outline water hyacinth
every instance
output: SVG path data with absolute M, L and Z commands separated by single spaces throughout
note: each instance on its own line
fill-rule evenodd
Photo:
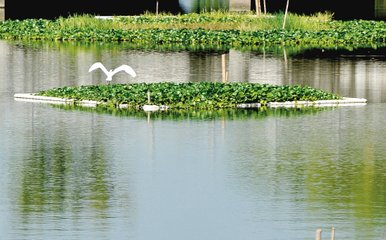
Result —
M 209 13 L 194 13 L 179 15 L 161 14 L 157 15 L 145 14 L 137 16 L 118 16 L 111 19 L 98 19 L 90 15 L 77 15 L 67 18 L 59 18 L 55 20 L 27 19 L 22 21 L 14 20 L 7 20 L 0 23 L 0 39 L 39 40 L 78 41 L 93 42 L 97 41 L 110 42 L 126 42 L 143 46 L 166 45 L 178 45 L 194 47 L 201 45 L 214 46 L 221 46 L 229 48 L 242 48 L 248 46 L 261 46 L 284 45 L 288 46 L 307 45 L 313 45 L 322 48 L 330 48 L 340 46 L 344 46 L 348 48 L 356 48 L 364 45 L 369 46 L 386 46 L 386 23 L 382 21 L 367 21 L 363 20 L 341 21 L 334 21 L 329 14 L 318 14 L 314 16 L 305 16 L 290 14 L 287 21 L 286 28 L 282 30 L 283 14 L 268 15 L 264 14 L 258 17 L 252 13 L 239 14 L 224 12 L 211 12 Z
M 308 101 L 338 99 L 342 98 L 337 95 L 307 86 L 291 85 L 278 86 L 274 85 L 253 83 L 238 83 L 234 82 L 230 83 L 209 82 L 181 83 L 164 82 L 160 83 L 141 83 L 100 85 L 56 88 L 39 92 L 37 95 L 65 98 L 80 100 L 92 100 L 104 102 L 111 105 L 126 104 L 134 108 L 140 107 L 148 102 L 148 93 L 149 91 L 152 104 L 159 105 L 166 105 L 170 108 L 181 109 L 195 108 L 200 109 L 209 109 L 234 108 L 237 104 L 248 103 L 257 103 L 278 102 L 302 100 L 310 100 Z

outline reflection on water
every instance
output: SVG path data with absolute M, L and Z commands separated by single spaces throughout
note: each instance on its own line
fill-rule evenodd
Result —
M 88 139 L 82 139 L 87 146 L 78 145 L 76 149 L 73 141 L 67 142 L 69 138 L 67 129 L 57 129 L 57 132 L 50 132 L 50 129 L 37 129 L 33 124 L 33 139 L 29 151 L 24 159 L 22 170 L 20 207 L 24 213 L 52 211 L 62 212 L 68 208 L 73 208 L 77 212 L 81 201 L 100 211 L 107 210 L 110 190 L 110 187 L 107 181 L 109 175 L 106 166 L 106 157 L 103 148 L 98 147 L 103 144 L 103 137 L 99 136 L 97 127 L 93 132 Z M 81 157 L 73 151 L 80 147 Z M 70 207 L 66 203 L 69 199 L 72 203 Z M 72 180 L 67 183 L 66 180 Z
M 386 90 L 386 84 L 383 80 L 386 75 L 386 59 L 384 54 L 385 48 L 372 49 L 367 52 L 359 52 L 337 51 L 338 54 L 332 55 L 332 51 L 305 51 L 284 48 L 249 51 L 242 51 L 230 50 L 222 53 L 195 51 L 150 51 L 129 50 L 127 45 L 122 44 L 108 45 L 104 47 L 97 45 L 61 44 L 19 45 L 11 45 L 0 41 L 0 49 L 8 57 L 0 59 L 2 70 L 2 78 L 14 80 L 0 82 L 0 90 L 6 89 L 10 92 L 34 92 L 44 89 L 69 85 L 82 85 L 104 83 L 105 77 L 102 72 L 88 73 L 88 69 L 95 61 L 101 61 L 108 68 L 113 68 L 125 63 L 131 66 L 137 73 L 137 78 L 129 78 L 125 73 L 117 73 L 113 82 L 155 82 L 164 81 L 183 82 L 206 81 L 224 81 L 224 71 L 227 75 L 227 80 L 234 82 L 251 82 L 277 84 L 296 84 L 307 85 L 349 97 L 367 98 L 371 103 L 380 103 L 386 101 L 384 94 Z M 41 79 L 51 79 L 45 82 Z M 311 58 L 312 53 L 317 56 Z M 30 79 L 24 84 L 26 78 Z M 223 56 L 225 52 L 225 62 Z
M 386 1 L 384 0 L 375 0 L 375 17 L 378 18 L 385 18 L 386 16 Z
M 0 233 L 0 239 L 20 239 L 19 236 L 26 236 L 26 239 L 84 239 L 88 238 L 101 239 L 100 236 L 106 235 L 105 231 L 109 229 L 108 224 L 108 218 L 122 214 L 111 210 L 111 206 L 120 206 L 123 211 L 130 203 L 128 183 L 123 183 L 124 190 L 116 196 L 113 180 L 113 170 L 110 162 L 111 150 L 104 147 L 109 140 L 109 133 L 104 131 L 108 124 L 92 117 L 85 119 L 80 116 L 71 115 L 67 118 L 67 113 L 57 114 L 47 114 L 46 109 L 28 104 L 21 110 L 25 115 L 18 124 L 5 127 L 0 124 L 2 135 L 8 143 L 7 149 L 0 149 L 3 156 L 2 160 L 9 166 L 9 171 L 13 174 L 7 174 L 11 181 L 1 192 L 2 197 L 8 198 L 12 205 L 8 205 L 6 213 L 10 214 L 10 229 L 6 229 Z M 20 115 L 16 114 L 15 119 L 19 119 Z M 85 229 L 94 229 L 89 232 Z
M 52 104 L 51 107 L 61 109 L 72 111 L 79 111 L 110 115 L 120 117 L 126 117 L 151 120 L 197 120 L 201 121 L 214 120 L 235 120 L 256 119 L 275 116 L 288 116 L 286 117 L 302 116 L 308 114 L 316 114 L 322 111 L 328 111 L 334 109 L 334 107 L 301 108 L 296 109 L 286 108 L 279 108 L 271 109 L 267 108 L 253 109 L 229 109 L 207 110 L 172 110 L 164 111 L 146 112 L 142 110 L 128 109 L 119 109 L 102 106 L 98 106 L 97 108 L 80 106 L 57 104 L 59 105 Z
M 386 108 L 383 95 L 385 71 L 385 58 L 381 55 L 368 58 L 340 53 L 336 56 L 320 51 L 314 59 L 306 52 L 295 54 L 288 49 L 278 51 L 246 52 L 232 50 L 226 53 L 226 65 L 230 81 L 267 82 L 281 84 L 294 83 L 307 84 L 351 96 L 368 97 L 371 101 L 367 106 L 333 108 L 252 110 L 182 111 L 147 113 L 141 111 L 77 108 L 13 101 L 14 92 L 34 92 L 41 89 L 69 85 L 104 83 L 105 76 L 86 72 L 95 60 L 111 66 L 127 63 L 139 73 L 135 81 L 222 81 L 222 52 L 171 52 L 130 50 L 124 45 L 116 45 L 110 48 L 84 45 L 18 45 L 0 42 L 0 129 L 0 211 L 0 239 L 235 239 L 312 239 L 317 228 L 323 228 L 323 238 L 328 237 L 331 226 L 336 228 L 337 239 L 384 239 L 386 218 L 385 164 L 386 154 Z M 123 74 L 112 81 L 120 82 L 134 81 Z
M 386 132 L 385 104 L 358 107 L 305 109 L 301 110 L 281 109 L 263 111 L 249 110 L 238 110 L 189 113 L 185 112 L 151 113 L 150 120 L 145 112 L 115 111 L 97 109 L 70 109 L 28 103 L 12 102 L 13 108 L 28 126 L 16 122 L 10 129 L 21 128 L 16 134 L 5 134 L 6 139 L 11 142 L 9 153 L 5 152 L 5 161 L 12 160 L 9 164 L 11 171 L 16 173 L 8 186 L 14 192 L 1 195 L 12 199 L 12 210 L 7 209 L 13 228 L 6 238 L 15 240 L 17 235 L 34 236 L 45 236 L 49 239 L 83 239 L 92 236 L 98 239 L 124 239 L 126 235 L 134 239 L 147 239 L 161 236 L 160 239 L 234 239 L 240 237 L 244 239 L 255 239 L 257 234 L 265 239 L 281 239 L 285 236 L 291 239 L 306 239 L 314 235 L 314 230 L 319 227 L 326 229 L 334 225 L 342 239 L 380 239 L 384 236 L 385 204 L 384 177 L 386 155 L 383 137 Z
M 228 9 L 229 2 L 224 0 L 179 0 L 179 3 L 184 12 L 187 13 L 195 12 L 199 13 L 203 11 L 204 11 L 224 10 Z

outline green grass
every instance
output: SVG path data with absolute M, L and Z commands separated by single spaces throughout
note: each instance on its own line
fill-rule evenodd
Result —
M 220 11 L 195 13 L 179 15 L 174 15 L 163 13 L 156 15 L 152 13 L 148 13 L 137 16 L 116 16 L 111 20 L 109 19 L 105 20 L 97 19 L 92 15 L 75 15 L 71 17 L 58 19 L 59 28 L 63 30 L 74 29 L 83 29 L 88 28 L 93 29 L 118 29 L 125 30 L 148 29 L 194 29 L 217 30 L 231 30 L 250 31 L 282 29 L 284 15 L 280 13 L 274 15 L 270 14 L 262 14 L 258 16 L 252 12 L 244 13 L 236 13 Z M 289 30 L 299 29 L 306 30 L 321 30 L 329 28 L 328 22 L 332 20 L 332 15 L 327 13 L 320 13 L 310 16 L 289 13 L 287 20 L 286 29 Z

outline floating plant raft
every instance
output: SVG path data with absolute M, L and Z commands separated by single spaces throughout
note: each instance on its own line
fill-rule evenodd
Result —
M 179 83 L 163 82 L 161 83 L 142 83 L 120 84 L 97 85 L 55 88 L 34 93 L 19 93 L 14 95 L 15 100 L 41 102 L 57 104 L 70 104 L 95 107 L 99 105 L 110 106 L 120 108 L 131 108 L 142 109 L 146 106 L 158 106 L 157 110 L 174 109 L 210 109 L 233 108 L 256 108 L 264 106 L 273 108 L 282 107 L 313 107 L 334 106 L 365 105 L 368 100 L 361 98 L 350 98 L 344 97 L 318 89 L 307 86 L 291 85 L 279 86 L 275 85 L 252 83 L 238 83 L 234 82 L 230 83 L 207 82 L 189 83 Z

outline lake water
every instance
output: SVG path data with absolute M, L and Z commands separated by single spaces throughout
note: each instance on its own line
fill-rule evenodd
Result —
M 323 228 L 322 239 L 330 239 L 331 226 L 336 229 L 336 239 L 386 239 L 386 56 L 383 49 L 358 52 L 329 52 L 316 50 L 293 54 L 287 49 L 276 52 L 256 52 L 231 50 L 224 55 L 215 52 L 157 51 L 130 50 L 126 45 L 28 44 L 0 41 L 0 212 L 0 239 L 137 239 L 193 239 L 228 240 L 241 239 L 314 239 L 316 229 Z M 223 66 L 228 74 L 227 81 L 238 81 L 280 84 L 303 84 L 334 92 L 344 96 L 368 98 L 367 106 L 296 110 L 236 110 L 209 112 L 177 112 L 155 113 L 70 109 L 43 104 L 14 101 L 13 94 L 23 92 L 35 92 L 43 89 L 70 85 L 103 84 L 106 78 L 100 71 L 88 72 L 89 65 L 100 60 L 110 69 L 125 63 L 134 68 L 138 75 L 135 79 L 120 73 L 114 76 L 113 82 L 206 81 L 223 81 Z

